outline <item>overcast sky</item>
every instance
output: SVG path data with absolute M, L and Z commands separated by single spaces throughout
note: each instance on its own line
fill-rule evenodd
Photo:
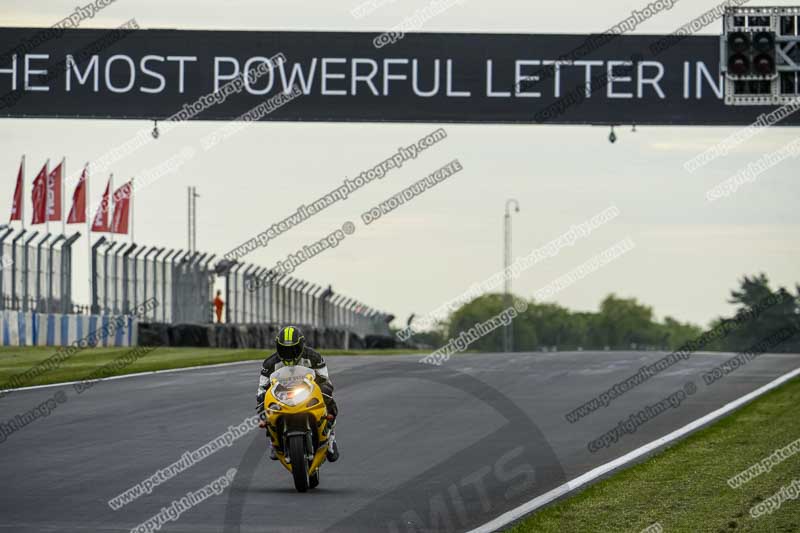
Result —
M 705 325 L 714 317 L 731 313 L 728 294 L 742 275 L 765 272 L 776 286 L 800 283 L 800 191 L 796 159 L 783 162 L 726 199 L 708 205 L 704 192 L 762 155 L 795 139 L 792 128 L 773 128 L 693 175 L 683 170 L 682 163 L 736 131 L 731 128 L 639 127 L 635 134 L 628 125 L 617 129 L 619 141 L 611 146 L 605 127 L 446 125 L 447 139 L 380 182 L 375 182 L 247 257 L 265 267 L 349 221 L 358 222 L 360 213 L 457 157 L 465 170 L 368 228 L 359 223 L 356 233 L 299 268 L 294 276 L 325 284 L 405 320 L 409 314 L 430 311 L 502 268 L 502 222 L 505 199 L 518 198 L 522 211 L 514 217 L 514 255 L 523 255 L 611 205 L 618 206 L 621 216 L 586 239 L 521 275 L 514 283 L 514 292 L 525 297 L 627 236 L 637 245 L 622 257 L 552 297 L 554 301 L 575 310 L 593 310 L 610 291 L 651 305 L 659 318 L 667 315 Z M 284 123 L 260 123 L 183 165 L 179 171 L 139 191 L 135 199 L 136 242 L 173 247 L 186 247 L 186 187 L 194 184 L 199 192 L 198 249 L 221 254 L 293 212 L 301 204 L 320 195 L 438 127 L 433 125 Z M 401 0 L 390 2 L 360 20 L 349 13 L 360 0 L 292 1 L 190 1 L 118 0 L 81 27 L 115 27 L 134 17 L 141 28 L 378 31 L 393 27 L 429 1 Z M 577 33 L 603 31 L 648 2 L 562 0 L 555 2 L 465 0 L 427 23 L 422 30 L 534 33 Z M 28 155 L 27 186 L 45 159 L 66 156 L 70 172 L 126 140 L 148 123 L 142 121 L 2 120 L 0 131 L 0 171 L 4 177 L 0 193 L 0 207 L 9 210 L 20 155 Z M 195 146 L 220 124 L 196 122 L 182 125 L 113 167 L 120 181 L 155 166 L 185 146 Z M 75 0 L 39 2 L 0 0 L 0 21 L 9 26 L 49 26 L 75 10 Z M 634 33 L 667 34 L 716 4 L 705 0 L 680 0 L 674 8 L 642 24 Z M 75 259 L 75 300 L 87 304 L 85 242 L 81 237 Z M 107 176 L 92 176 L 92 202 L 97 202 Z M 719 34 L 718 22 L 700 33 Z M 74 182 L 66 184 L 69 198 Z

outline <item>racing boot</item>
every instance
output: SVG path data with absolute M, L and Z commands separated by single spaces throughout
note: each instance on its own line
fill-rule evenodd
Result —
M 332 463 L 337 461 L 339 458 L 339 450 L 338 445 L 335 440 L 335 431 L 332 426 L 328 439 L 328 448 L 326 453 L 326 457 L 328 461 Z M 332 415 L 328 415 L 328 420 L 333 420 Z
M 278 458 L 275 450 L 273 446 L 272 445 L 270 437 L 268 432 L 268 430 L 266 434 L 267 446 L 269 450 L 269 458 L 274 461 L 278 460 Z

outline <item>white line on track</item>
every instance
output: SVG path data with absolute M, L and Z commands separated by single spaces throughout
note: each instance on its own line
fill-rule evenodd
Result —
M 96 382 L 123 379 L 156 374 L 180 372 L 224 367 L 245 364 L 250 364 L 264 361 L 262 359 L 249 360 L 207 365 L 200 365 L 196 366 L 143 372 L 127 374 L 96 379 L 89 381 Z M 83 382 L 83 380 L 75 381 L 63 382 L 1 390 L 4 394 L 10 392 L 31 390 L 64 386 Z
M 98 382 L 144 376 L 156 374 L 190 371 L 224 367 L 259 362 L 263 362 L 263 358 L 207 365 L 197 365 L 195 366 L 134 373 L 95 379 L 89 381 Z M 22 391 L 64 386 L 83 382 L 83 379 L 78 381 L 72 381 L 7 389 L 0 389 L 0 393 L 5 394 L 9 392 Z M 399 356 L 405 356 L 406 354 L 396 354 Z M 339 357 L 334 355 L 329 357 Z M 418 355 L 416 354 L 407 354 L 409 355 Z M 371 353 L 364 355 L 372 355 Z
M 767 384 L 684 426 L 662 437 L 607 463 L 593 469 L 527 502 L 468 532 L 469 533 L 491 533 L 515 521 L 566 494 L 592 482 L 602 476 L 664 445 L 676 440 L 701 427 L 723 416 L 744 404 L 776 388 L 788 380 L 800 375 L 800 367 Z

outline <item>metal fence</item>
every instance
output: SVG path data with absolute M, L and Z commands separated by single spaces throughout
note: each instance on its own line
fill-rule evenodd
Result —
M 389 335 L 388 324 L 394 317 L 365 305 L 357 300 L 334 293 L 331 286 L 325 287 L 288 276 L 279 277 L 271 276 L 268 269 L 249 264 L 222 261 L 217 266 L 217 270 L 226 276 L 226 321 L 236 323 L 273 323 L 278 325 L 297 324 L 322 329 L 330 328 L 350 331 L 359 335 Z
M 85 307 L 74 305 L 72 298 L 72 245 L 79 237 L 81 233 L 76 233 L 71 236 L 47 233 L 26 229 L 15 230 L 4 225 L 0 229 L 0 305 L 2 309 L 44 313 L 78 313 L 86 311 Z
M 217 275 L 225 277 L 225 322 L 232 323 L 296 324 L 321 329 L 334 329 L 352 332 L 362 336 L 390 334 L 388 324 L 394 316 L 376 310 L 354 299 L 335 293 L 330 285 L 326 287 L 288 276 L 272 277 L 269 270 L 255 265 L 225 261 L 214 262 L 216 255 L 112 241 L 102 235 L 91 248 L 91 307 L 75 305 L 72 295 L 72 246 L 81 233 L 69 236 L 26 229 L 13 229 L 0 224 L 0 309 L 45 313 L 129 314 L 148 299 L 154 298 L 160 303 L 144 315 L 141 320 L 166 323 L 209 323 L 213 321 L 214 282 Z
M 211 263 L 215 256 L 160 247 L 144 246 L 133 243 L 114 242 L 102 237 L 92 246 L 91 262 L 92 276 L 92 313 L 97 314 L 127 314 L 150 298 L 155 298 L 160 304 L 142 316 L 142 320 L 167 323 L 207 323 L 212 321 L 211 301 L 215 275 Z
M 326 288 L 288 276 L 270 279 L 268 269 L 251 264 L 235 263 L 225 260 L 215 262 L 215 254 L 143 246 L 131 243 L 111 242 L 102 237 L 92 246 L 92 314 L 126 314 L 151 297 L 155 297 L 160 304 L 141 318 L 146 321 L 169 323 L 208 323 L 213 322 L 214 276 L 222 276 L 225 280 L 225 322 L 243 324 L 257 323 L 283 325 L 291 323 L 321 329 L 336 329 L 349 331 L 362 336 L 390 334 L 388 324 L 394 316 L 376 310 L 354 299 L 335 294 L 330 286 Z

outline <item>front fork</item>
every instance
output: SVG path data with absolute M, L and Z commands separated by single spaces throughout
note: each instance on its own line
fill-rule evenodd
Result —
M 304 448 L 307 460 L 310 462 L 313 458 L 315 449 L 313 443 L 312 431 L 309 425 L 309 419 L 306 417 L 305 424 L 305 428 L 301 429 L 295 428 L 290 430 L 286 421 L 286 419 L 282 419 L 282 440 L 281 444 L 283 449 L 285 449 L 285 444 L 291 436 L 300 435 L 304 437 L 305 444 Z
M 305 448 L 308 455 L 313 457 L 315 450 L 313 443 L 312 429 L 309 425 L 308 417 L 305 422 L 306 427 L 302 430 L 296 429 L 290 431 L 288 427 L 286 419 L 282 418 L 280 422 L 280 427 L 272 426 L 267 421 L 267 436 L 270 440 L 270 442 L 280 453 L 285 453 L 287 440 L 290 435 L 304 433 L 306 445 Z M 326 416 L 321 416 L 319 422 L 319 426 L 326 425 L 321 432 L 321 438 L 327 441 L 333 429 L 334 424 L 327 420 Z M 272 435 L 275 434 L 275 439 L 277 446 L 274 445 Z

